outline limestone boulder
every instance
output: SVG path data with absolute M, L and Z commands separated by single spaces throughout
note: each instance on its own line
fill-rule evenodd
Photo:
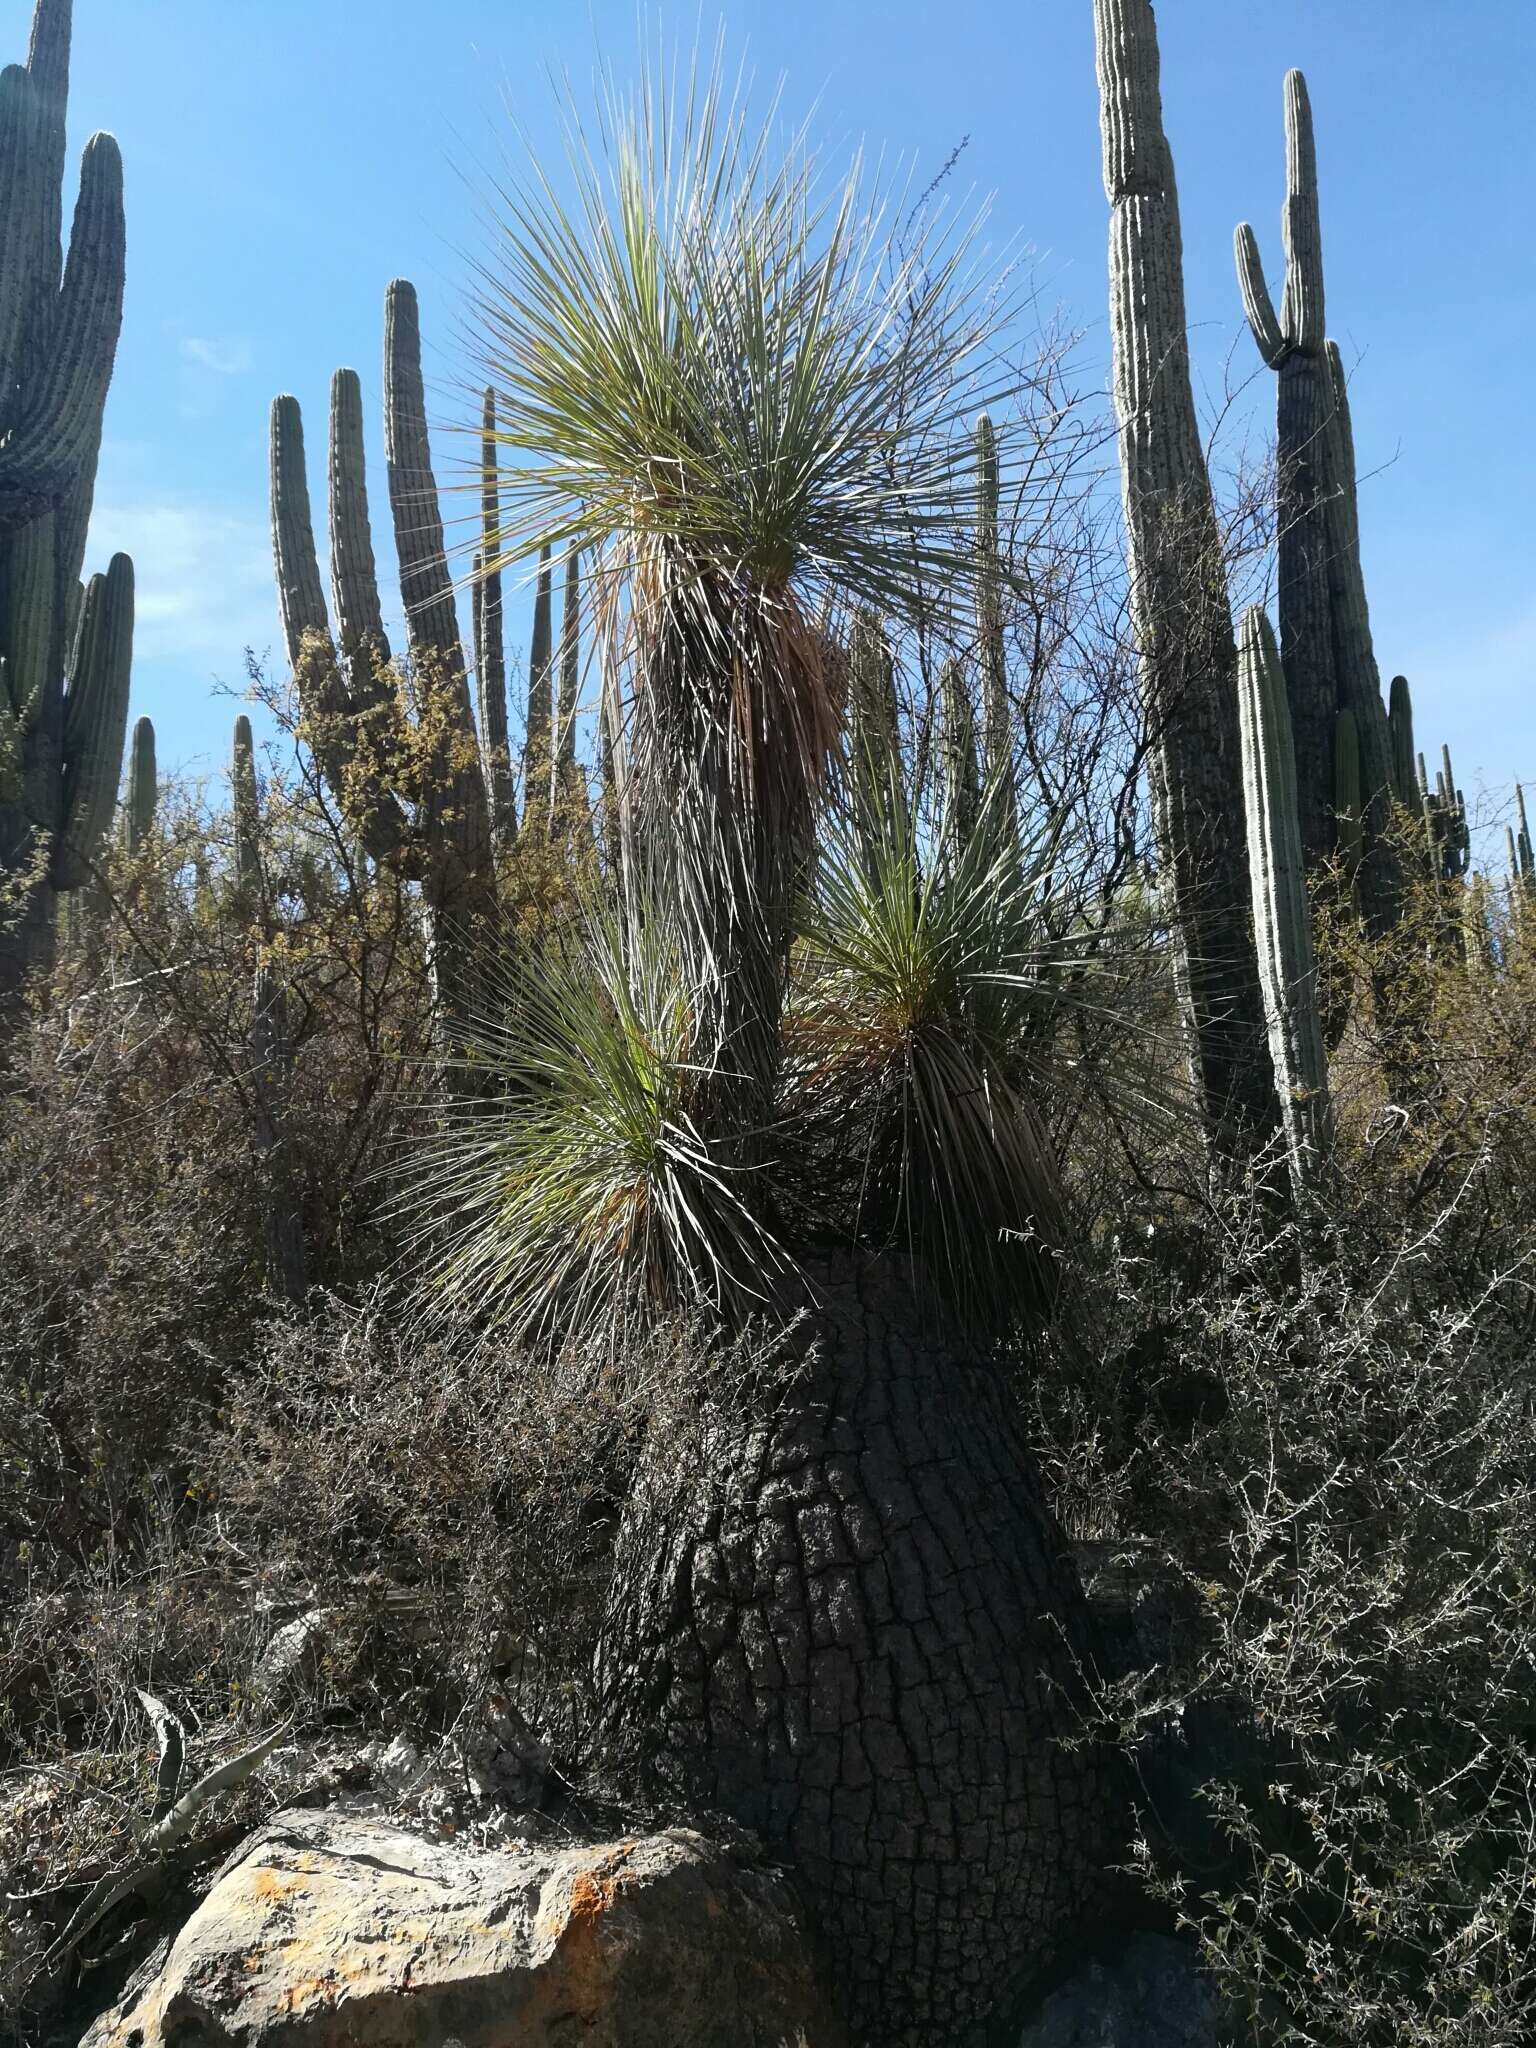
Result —
M 588 1846 L 514 1844 L 491 1851 L 422 1838 L 372 1818 L 296 1811 L 278 1816 L 241 1847 L 170 1945 L 89 2030 L 81 2048 L 202 2048 L 202 2044 L 282 2044 L 284 2048 L 584 2048 L 843 2048 L 822 2009 L 796 1908 L 781 1884 L 689 1831 L 678 1829 Z

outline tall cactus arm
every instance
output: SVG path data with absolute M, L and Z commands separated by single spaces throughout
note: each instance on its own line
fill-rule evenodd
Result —
M 1533 848 L 1522 785 L 1516 783 L 1515 788 L 1518 822 L 1518 834 L 1516 842 L 1521 875 L 1529 878 L 1536 869 L 1536 853 Z
M 1327 341 L 1324 353 L 1331 404 L 1328 426 L 1331 491 L 1326 508 L 1329 538 L 1328 569 L 1335 663 L 1340 707 L 1353 714 L 1358 744 L 1361 838 L 1352 851 L 1359 866 L 1359 901 L 1367 932 L 1383 937 L 1401 915 L 1403 876 L 1390 830 L 1394 783 L 1391 732 L 1374 649 L 1361 553 L 1355 452 L 1346 375 L 1337 343 Z
M 983 411 L 976 422 L 978 575 L 977 592 L 978 647 L 982 679 L 983 753 L 988 781 L 1008 774 L 1013 753 L 1007 692 L 999 539 L 1000 480 L 996 434 L 990 416 Z
M 243 714 L 236 718 L 233 730 L 230 763 L 233 840 L 233 864 L 236 886 L 249 914 L 254 916 L 260 905 L 262 890 L 262 868 L 260 846 L 260 810 L 253 735 L 249 718 Z
M 355 811 L 367 851 L 380 860 L 398 853 L 410 837 L 405 816 L 393 794 L 379 787 L 374 776 L 357 772 L 347 691 L 331 637 L 312 525 L 301 412 L 297 399 L 284 394 L 273 401 L 271 420 L 271 510 L 275 574 L 284 638 L 310 742 L 325 781 L 348 809 Z
M 1264 610 L 1254 606 L 1244 616 L 1240 626 L 1238 687 L 1254 927 L 1275 1075 L 1293 1185 L 1299 1198 L 1311 1191 L 1331 1147 L 1331 1124 L 1326 1063 L 1318 1006 L 1310 915 L 1297 814 L 1295 768 L 1286 690 L 1274 636 Z
M 151 720 L 144 715 L 135 722 L 130 741 L 128 785 L 125 812 L 125 832 L 128 851 L 136 854 L 145 845 L 152 829 L 158 801 L 158 791 L 155 732 Z
M 297 674 L 312 636 L 323 635 L 328 641 L 330 630 L 315 543 L 306 469 L 302 415 L 297 398 L 282 394 L 274 400 L 271 415 L 270 475 L 275 577 L 284 636 L 290 662 Z M 328 708 L 343 709 L 337 677 Z
M 446 852 L 465 872 L 486 876 L 492 867 L 490 807 L 474 721 L 430 452 L 421 364 L 419 310 L 414 286 L 398 278 L 387 288 L 385 314 L 385 440 L 388 481 L 404 607 L 413 660 L 444 694 L 447 741 L 429 776 L 428 841 L 439 863 Z
M 105 578 L 93 578 L 77 644 L 77 664 L 66 699 L 63 830 L 54 862 L 54 886 L 63 890 L 84 884 L 102 838 L 111 823 L 121 772 L 131 675 L 135 577 L 131 560 L 121 553 L 113 558 Z M 72 719 L 67 711 L 69 697 L 77 698 L 78 707 Z
M 29 169 L 27 211 L 31 214 L 37 238 L 36 259 L 27 314 L 26 348 L 34 362 L 48 346 L 63 266 L 63 188 L 67 156 L 67 108 L 72 30 L 72 0 L 39 0 L 33 14 L 27 64 L 43 118 L 37 153 Z M 18 188 L 6 186 L 7 206 Z
M 1286 189 L 1282 219 L 1286 262 L 1279 319 L 1263 281 L 1258 245 L 1250 229 L 1238 228 L 1235 243 L 1239 281 L 1254 339 L 1264 360 L 1277 374 L 1277 513 L 1280 640 L 1290 699 L 1303 847 L 1309 871 L 1317 869 L 1332 852 L 1333 735 L 1335 715 L 1342 702 L 1332 605 L 1332 567 L 1341 515 L 1334 505 L 1342 483 L 1333 470 L 1338 448 L 1331 434 L 1333 401 L 1330 373 L 1324 359 L 1324 287 L 1315 148 L 1306 84 L 1300 72 L 1290 72 L 1284 86 Z M 1362 702 L 1350 704 L 1361 718 Z
M 548 828 L 553 778 L 552 733 L 553 693 L 552 662 L 552 603 L 550 549 L 547 543 L 541 551 L 536 583 L 527 702 L 527 722 L 523 766 L 524 796 L 524 830 L 531 829 L 537 820 L 540 829 Z
M 360 380 L 354 370 L 340 369 L 334 374 L 331 387 L 328 484 L 332 594 L 350 704 L 355 711 L 364 711 L 391 700 L 392 691 L 385 671 L 391 655 L 381 609 L 367 498 L 363 410 Z
M 422 371 L 418 299 L 413 285 L 397 278 L 387 289 L 385 315 L 385 436 L 389 492 L 400 569 L 402 597 L 412 650 L 418 656 L 429 652 L 449 672 L 464 666 L 429 442 Z
M 517 831 L 516 797 L 508 731 L 502 573 L 497 564 L 502 553 L 498 505 L 495 391 L 488 386 L 483 393 L 481 447 L 481 549 L 474 581 L 475 667 L 478 717 L 494 837 L 498 852 L 504 857 L 516 842 Z
M 1334 807 L 1337 824 L 1337 851 L 1345 876 L 1353 881 L 1360 870 L 1365 842 L 1365 799 L 1362 775 L 1362 755 L 1357 721 L 1352 711 L 1345 709 L 1338 714 L 1334 749 L 1335 783 Z
M 1410 809 L 1417 807 L 1420 795 L 1420 783 L 1417 771 L 1411 691 L 1406 676 L 1393 676 L 1390 686 L 1388 719 L 1391 744 L 1391 764 L 1393 792 L 1398 803 Z
M 45 721 L 51 726 L 62 679 L 52 664 L 57 642 L 55 614 L 56 568 L 56 516 L 48 510 L 4 538 L 0 553 L 0 647 L 6 651 L 10 701 L 24 734 L 30 736 Z
M 1263 272 L 1262 261 L 1255 232 L 1249 224 L 1242 222 L 1235 231 L 1234 250 L 1239 286 L 1249 327 L 1265 364 L 1277 370 L 1288 348 Z
M 554 714 L 557 788 L 562 797 L 569 796 L 569 785 L 576 768 L 576 724 L 580 679 L 580 648 L 579 619 L 581 595 L 579 558 L 574 549 L 566 556 L 560 646 Z
M 46 152 L 47 111 L 32 75 L 26 67 L 11 64 L 0 71 L 0 189 L 6 196 L 0 211 L 0 393 L 0 433 L 9 429 L 22 378 L 22 361 L 39 269 L 40 239 L 36 208 L 47 185 L 41 171 Z
M 126 248 L 121 157 L 114 137 L 99 133 L 88 143 L 83 158 L 80 190 L 62 288 L 45 347 L 38 350 L 23 384 L 18 422 L 0 453 L 0 488 L 40 487 L 53 497 L 65 489 L 93 444 L 111 378 L 122 316 Z
M 1289 347 L 1314 353 L 1322 349 L 1326 333 L 1323 263 L 1314 132 L 1308 92 L 1303 74 L 1294 68 L 1287 75 L 1284 88 L 1284 113 L 1287 191 L 1282 218 L 1286 267 L 1281 323 Z
M 963 853 L 974 838 L 981 811 L 982 775 L 977 751 L 974 716 L 962 664 L 952 658 L 944 663 L 940 679 L 941 712 L 943 721 L 945 806 L 947 823 L 956 853 Z M 993 788 L 990 769 L 987 788 Z

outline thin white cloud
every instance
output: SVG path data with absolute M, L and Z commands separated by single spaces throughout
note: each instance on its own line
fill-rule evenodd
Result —
M 200 337 L 184 337 L 180 343 L 180 353 L 186 361 L 221 376 L 235 376 L 249 371 L 254 366 L 254 350 L 250 341 L 242 337 L 215 339 Z
M 260 653 L 273 645 L 279 635 L 270 544 L 265 525 L 259 519 L 190 497 L 161 497 L 150 499 L 97 499 L 91 525 L 87 567 L 102 567 L 113 552 L 124 551 L 134 559 L 136 591 L 135 662 L 166 661 L 236 680 L 240 672 L 243 649 L 250 644 Z

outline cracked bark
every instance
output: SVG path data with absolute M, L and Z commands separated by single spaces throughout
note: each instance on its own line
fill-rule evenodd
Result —
M 700 1458 L 662 1449 L 638 1487 L 619 1540 L 615 1586 L 598 1661 L 606 1736 L 655 1797 L 730 1814 L 790 1863 L 822 1940 L 855 2039 L 885 2048 L 971 2041 L 1081 1938 L 1112 1895 L 1105 1872 L 1113 1780 L 1102 1760 L 1059 1744 L 1076 1727 L 1077 1663 L 1089 1646 L 1087 1607 L 1026 1447 L 994 1379 L 950 1346 L 919 1337 L 921 1309 L 888 1267 L 847 1258 L 819 1275 L 818 1339 L 789 1390 L 757 1411 L 706 1417 Z

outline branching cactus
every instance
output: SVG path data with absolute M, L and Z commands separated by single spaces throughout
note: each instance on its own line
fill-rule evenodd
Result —
M 305 469 L 302 421 L 296 399 L 279 396 L 272 412 L 272 509 L 275 567 L 285 638 L 308 738 L 320 768 L 370 854 L 421 880 L 429 918 L 440 1017 L 448 1031 L 477 1005 L 479 945 L 496 920 L 491 795 L 497 776 L 494 741 L 488 770 L 475 727 L 428 440 L 416 295 L 412 285 L 396 279 L 385 298 L 384 400 L 388 485 L 411 658 L 405 680 L 393 669 L 382 619 L 368 516 L 359 382 L 354 371 L 337 371 L 332 390 L 330 466 L 331 575 L 337 634 L 333 637 L 320 577 Z M 492 610 L 499 629 L 499 592 L 479 605 L 481 638 L 489 648 Z
M 1441 882 L 1458 882 L 1466 876 L 1470 863 L 1470 834 L 1464 795 L 1456 785 L 1449 747 L 1443 745 L 1441 762 L 1432 791 L 1420 756 L 1421 797 L 1431 875 Z
M 253 1137 L 260 1170 L 264 1242 L 269 1284 L 289 1300 L 302 1300 L 308 1282 L 301 1200 L 289 1133 L 289 1104 L 293 1059 L 287 991 L 271 958 L 273 923 L 263 861 L 261 808 L 250 719 L 241 714 L 235 721 L 230 765 L 236 910 L 250 931 L 256 951 L 249 1034 Z
M 1294 738 L 1303 852 L 1310 873 L 1333 851 L 1332 756 L 1335 717 L 1342 701 L 1335 646 L 1330 565 L 1337 533 L 1331 531 L 1330 499 L 1338 487 L 1330 456 L 1338 454 L 1332 428 L 1334 396 L 1326 347 L 1324 285 L 1315 150 L 1311 113 L 1304 77 L 1294 69 L 1285 80 L 1286 197 L 1282 216 L 1286 280 L 1278 316 L 1265 281 L 1256 235 L 1246 222 L 1236 229 L 1235 248 L 1239 281 L 1251 332 L 1265 363 L 1277 373 L 1277 498 L 1280 636 Z
M 27 64 L 0 71 L 0 1005 L 7 1005 L 29 972 L 48 963 L 53 946 L 58 892 L 86 884 L 115 807 L 124 746 L 133 620 L 133 565 L 122 555 L 82 593 L 80 580 L 106 398 L 121 321 L 125 246 L 121 160 L 113 137 L 98 133 L 86 146 L 66 259 L 62 234 L 71 0 L 37 0 Z
M 1171 913 L 1177 994 L 1199 1102 L 1218 1153 L 1239 1154 L 1276 1128 L 1275 1086 L 1264 1042 L 1264 1014 L 1248 927 L 1248 884 L 1235 682 L 1236 657 L 1221 543 L 1190 378 L 1178 203 L 1172 158 L 1162 123 L 1156 24 L 1150 0 L 1094 0 L 1105 187 L 1111 206 L 1109 269 L 1115 396 L 1141 695 L 1150 743 L 1149 777 L 1162 886 Z
M 1240 629 L 1238 689 L 1255 940 L 1293 1191 L 1300 1206 L 1311 1200 L 1326 1174 L 1333 1143 L 1328 1081 L 1297 799 L 1297 779 L 1285 680 L 1269 618 L 1255 606 L 1244 615 Z

